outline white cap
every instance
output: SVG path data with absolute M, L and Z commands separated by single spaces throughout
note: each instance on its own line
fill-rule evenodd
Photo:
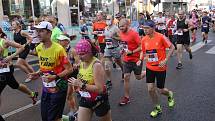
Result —
M 70 41 L 70 38 L 64 35 L 60 35 L 59 37 L 56 38 L 60 41 L 61 40 L 66 40 Z
M 53 28 L 51 23 L 46 21 L 43 21 L 38 24 L 39 25 L 34 26 L 35 28 L 40 29 L 46 29 L 52 31 Z

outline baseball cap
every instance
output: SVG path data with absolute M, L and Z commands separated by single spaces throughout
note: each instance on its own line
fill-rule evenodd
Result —
M 70 38 L 64 35 L 61 35 L 56 38 L 60 41 L 62 40 L 66 40 L 70 41 Z
M 147 20 L 146 22 L 145 20 L 144 27 L 149 27 L 154 28 L 155 26 L 155 22 L 151 20 Z
M 46 29 L 52 31 L 53 28 L 51 23 L 46 21 L 43 21 L 38 24 L 39 25 L 34 26 L 35 28 L 40 29 Z

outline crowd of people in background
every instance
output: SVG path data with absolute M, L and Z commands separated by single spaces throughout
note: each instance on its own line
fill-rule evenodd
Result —
M 132 71 L 134 72 L 135 78 L 139 80 L 146 78 L 147 88 L 152 101 L 153 109 L 150 113 L 150 117 L 157 117 L 162 111 L 162 106 L 157 91 L 161 94 L 167 97 L 167 101 L 169 108 L 173 109 L 175 104 L 174 95 L 174 91 L 166 88 L 165 83 L 167 73 L 167 62 L 175 52 L 177 56 L 177 62 L 176 69 L 183 69 L 182 54 L 183 56 L 183 46 L 188 53 L 190 59 L 193 59 L 191 47 L 197 40 L 196 34 L 199 28 L 202 33 L 202 42 L 207 45 L 208 37 L 208 33 L 210 29 L 215 30 L 215 10 L 209 11 L 201 11 L 193 10 L 186 14 L 183 10 L 176 13 L 169 13 L 159 12 L 156 14 L 151 14 L 148 12 L 139 13 L 137 31 L 131 28 L 132 21 L 128 19 L 125 14 L 118 13 L 114 16 L 106 14 L 102 12 L 97 13 L 92 27 L 86 25 L 86 19 L 80 19 L 80 39 L 75 46 L 70 46 L 70 41 L 76 39 L 76 35 L 70 35 L 56 17 L 45 15 L 38 18 L 30 18 L 27 26 L 20 15 L 10 20 L 7 15 L 4 15 L 0 30 L 0 67 L 0 87 L 1 93 L 8 84 L 12 89 L 17 89 L 26 94 L 33 100 L 33 104 L 35 104 L 38 93 L 30 90 L 24 85 L 17 82 L 13 75 L 14 71 L 14 67 L 20 68 L 27 76 L 25 83 L 29 83 L 34 80 L 41 79 L 43 86 L 41 100 L 41 116 L 43 121 L 61 121 L 61 119 L 69 121 L 88 121 L 92 119 L 93 112 L 99 117 L 101 121 L 111 121 L 111 108 L 108 97 L 113 94 L 111 92 L 113 81 L 117 81 L 111 76 L 112 68 L 119 67 L 122 74 L 121 79 L 124 84 L 123 88 L 124 92 L 123 96 L 119 100 L 119 105 L 122 106 L 129 104 L 131 100 L 130 89 L 129 84 Z M 38 56 L 40 70 L 35 70 L 30 66 L 26 60 L 29 55 Z M 64 106 L 67 100 L 70 110 L 69 115 L 63 115 Z M 8 47 L 17 48 L 16 52 L 9 55 Z M 13 30 L 13 40 L 6 35 Z M 18 55 L 16 63 L 12 64 L 12 59 Z M 142 70 L 144 60 L 146 63 L 146 68 Z M 26 27 L 27 31 L 23 31 Z

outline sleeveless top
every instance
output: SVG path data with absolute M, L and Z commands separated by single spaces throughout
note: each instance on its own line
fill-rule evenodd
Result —
M 26 43 L 27 42 L 26 37 L 22 36 L 21 33 L 21 29 L 18 33 L 14 33 L 14 40 L 17 44 L 18 43 L 22 45 Z
M 4 46 L 5 42 L 4 44 L 4 39 L 0 39 L 0 47 L 3 48 L 3 53 L 1 53 L 1 57 L 3 57 L 3 58 L 8 56 L 8 48 L 5 48 Z
M 91 85 L 95 85 L 93 74 L 93 65 L 99 60 L 95 57 L 93 57 L 93 60 L 90 65 L 86 68 L 83 67 L 83 62 L 81 62 L 79 72 L 77 78 L 79 79 L 84 83 Z M 94 101 L 95 101 L 96 97 L 100 94 L 99 93 L 86 91 L 91 95 L 91 97 L 87 99 Z
M 178 19 L 177 22 L 177 30 L 180 29 L 188 29 L 189 27 L 188 26 L 188 22 L 186 25 L 185 20 L 187 19 L 184 19 L 180 21 Z M 183 32 L 184 37 L 185 36 L 189 36 L 189 31 L 187 32 Z

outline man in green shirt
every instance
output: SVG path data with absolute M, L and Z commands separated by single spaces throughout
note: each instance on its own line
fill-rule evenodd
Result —
M 51 18 L 50 16 L 48 21 L 53 25 L 51 26 L 53 26 L 51 38 L 52 41 L 57 42 L 58 41 L 57 38 L 62 34 L 63 34 L 61 30 L 57 27 L 57 22 L 56 18 L 51 16 Z

